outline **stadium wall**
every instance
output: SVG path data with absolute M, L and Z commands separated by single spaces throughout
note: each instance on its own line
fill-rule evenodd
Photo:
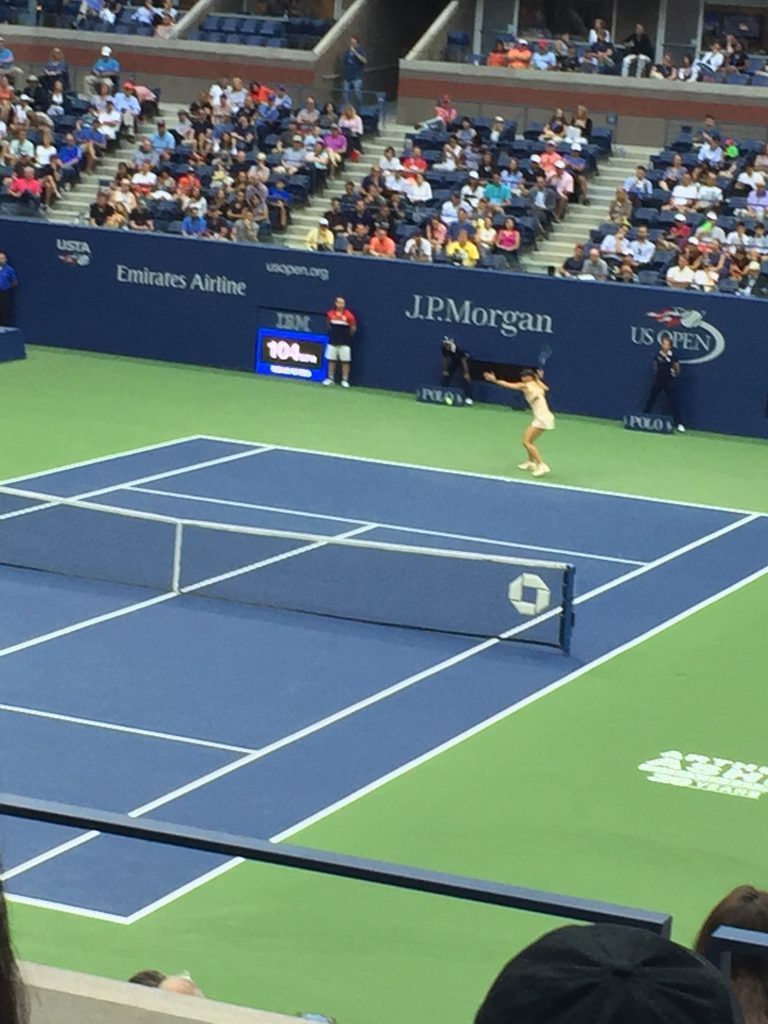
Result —
M 649 385 L 651 364 L 660 330 L 670 329 L 682 364 L 681 400 L 685 422 L 694 429 L 767 437 L 768 347 L 764 342 L 765 302 L 761 300 L 450 267 L 258 247 L 20 221 L 2 221 L 3 246 L 20 277 L 17 319 L 29 343 L 253 371 L 258 328 L 317 330 L 335 295 L 342 294 L 359 317 L 360 331 L 355 343 L 353 383 L 407 392 L 440 379 L 439 341 L 448 332 L 480 362 L 535 366 L 544 347 L 554 350 L 547 370 L 556 410 L 613 419 L 641 408 Z M 496 401 L 500 390 L 481 384 L 478 398 Z
M 28 997 L 31 1024 L 103 1024 L 108 1021 L 112 1024 L 239 1024 L 296 1024 L 296 1018 L 160 991 L 156 989 L 24 962 L 21 966 Z

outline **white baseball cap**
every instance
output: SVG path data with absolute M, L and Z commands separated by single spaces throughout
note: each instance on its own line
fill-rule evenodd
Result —
M 533 163 L 540 163 L 540 156 L 537 154 L 533 154 L 530 158 L 530 162 Z
M 572 151 L 582 151 L 582 144 L 578 142 L 574 142 L 571 147 Z
M 677 213 L 674 219 L 677 221 L 681 222 L 685 222 L 687 220 L 686 219 L 685 215 L 681 213 Z
M 319 219 L 318 223 L 323 226 L 328 226 L 329 223 L 328 219 L 323 217 Z
M 113 50 L 108 46 L 103 46 L 101 50 L 101 55 L 105 57 L 111 56 Z
M 473 179 L 477 179 L 479 178 L 479 174 L 476 170 L 471 170 L 468 175 L 469 178 Z
M 557 168 L 563 169 L 567 166 L 563 160 L 557 160 L 555 164 L 556 169 Z

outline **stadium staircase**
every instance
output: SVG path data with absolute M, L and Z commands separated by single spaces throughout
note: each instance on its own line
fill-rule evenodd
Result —
M 550 266 L 559 267 L 572 252 L 576 242 L 588 242 L 591 230 L 608 220 L 608 209 L 614 197 L 616 188 L 631 174 L 639 163 L 647 163 L 649 158 L 649 148 L 639 146 L 614 146 L 614 155 L 599 162 L 599 175 L 590 178 L 589 185 L 590 206 L 571 204 L 566 217 L 562 223 L 556 225 L 549 238 L 522 258 L 521 267 L 530 272 L 546 274 Z

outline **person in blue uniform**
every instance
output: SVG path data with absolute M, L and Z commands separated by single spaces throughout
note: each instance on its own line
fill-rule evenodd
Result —
M 660 347 L 654 359 L 654 376 L 644 410 L 644 414 L 650 414 L 660 394 L 664 394 L 677 431 L 684 432 L 685 428 L 681 421 L 677 391 L 677 386 L 680 375 L 680 364 L 675 354 L 671 335 L 663 334 L 660 338 L 659 343 Z
M 0 252 L 0 326 L 7 327 L 12 326 L 13 316 L 14 292 L 18 285 L 18 279 L 15 271 L 12 266 L 8 263 L 7 256 L 4 252 Z
M 459 371 L 464 394 L 464 404 L 473 405 L 472 392 L 472 384 L 470 372 L 470 356 L 467 351 L 459 347 L 453 337 L 445 336 L 441 343 L 442 367 L 441 382 L 443 386 L 449 386 L 454 375 Z

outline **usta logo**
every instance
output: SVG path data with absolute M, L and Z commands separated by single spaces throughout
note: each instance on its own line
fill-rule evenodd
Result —
M 56 243 L 56 247 L 60 254 L 59 259 L 67 265 L 84 267 L 90 264 L 92 255 L 90 247 L 88 243 L 84 241 L 57 238 Z

